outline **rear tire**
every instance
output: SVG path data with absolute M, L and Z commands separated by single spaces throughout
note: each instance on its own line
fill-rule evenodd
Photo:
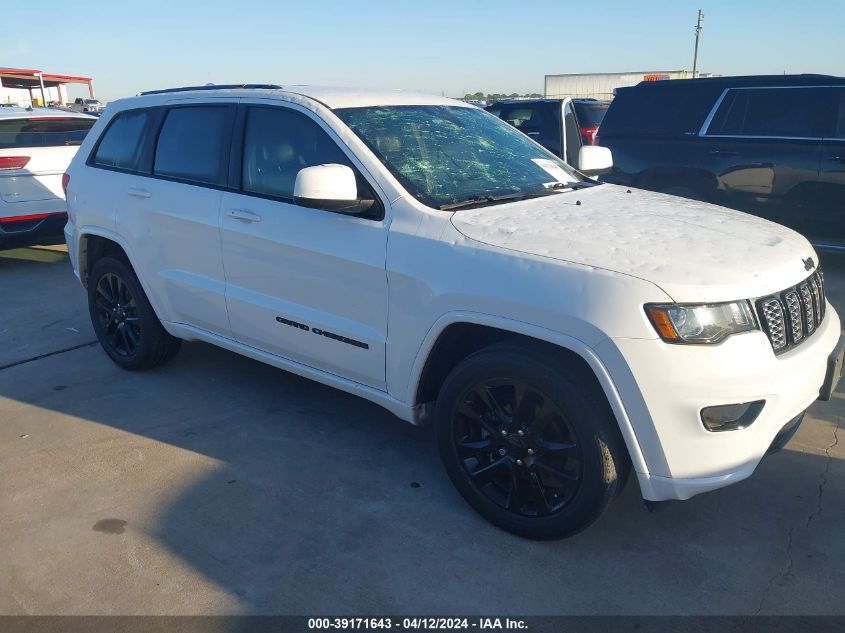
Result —
M 488 521 L 505 530 L 530 539 L 555 539 L 576 535 L 600 517 L 624 484 L 631 463 L 615 419 L 602 392 L 594 380 L 542 350 L 501 342 L 469 356 L 449 374 L 438 397 L 435 415 L 435 429 L 439 451 L 447 473 L 465 500 Z
M 91 270 L 88 283 L 88 303 L 92 324 L 100 344 L 111 360 L 123 369 L 132 370 L 145 370 L 162 365 L 175 356 L 181 346 L 181 340 L 169 334 L 162 326 L 147 298 L 136 275 L 128 263 L 120 259 L 107 256 L 97 260 Z

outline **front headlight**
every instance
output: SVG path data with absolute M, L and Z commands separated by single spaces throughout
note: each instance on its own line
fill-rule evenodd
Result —
M 717 344 L 732 334 L 758 329 L 749 301 L 737 301 L 728 303 L 697 305 L 649 304 L 644 307 L 651 322 L 664 341 L 674 343 Z

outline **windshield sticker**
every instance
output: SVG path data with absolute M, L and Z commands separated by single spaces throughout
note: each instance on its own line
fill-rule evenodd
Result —
M 549 159 L 540 159 L 536 158 L 530 160 L 559 182 L 573 182 L 572 177 L 554 161 Z

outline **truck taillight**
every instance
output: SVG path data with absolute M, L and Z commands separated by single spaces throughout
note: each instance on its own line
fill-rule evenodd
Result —
M 14 170 L 21 169 L 27 165 L 31 157 L 27 156 L 0 156 L 0 170 Z
M 64 173 L 62 176 L 61 185 L 65 195 L 65 198 L 67 198 L 67 188 L 70 181 L 70 177 L 68 173 Z
M 596 138 L 598 130 L 598 126 L 592 126 L 590 127 L 584 127 L 580 128 L 580 132 L 585 143 L 586 144 L 591 145 L 596 144 Z

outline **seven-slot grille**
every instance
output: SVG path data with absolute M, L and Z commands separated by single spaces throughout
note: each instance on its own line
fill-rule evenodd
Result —
M 801 283 L 775 294 L 761 298 L 756 301 L 757 314 L 762 328 L 767 335 L 776 354 L 782 353 L 806 340 L 818 327 L 825 315 L 824 279 L 821 270 L 817 271 Z

